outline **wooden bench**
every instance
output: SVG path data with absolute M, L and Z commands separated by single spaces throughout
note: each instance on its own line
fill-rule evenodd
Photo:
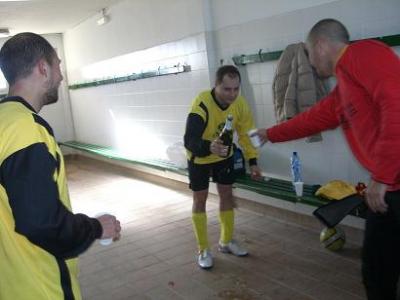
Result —
M 279 179 L 272 178 L 266 181 L 252 181 L 249 175 L 239 175 L 234 186 L 241 189 L 247 190 L 278 199 L 295 203 L 299 202 L 305 204 L 317 207 L 328 202 L 325 199 L 314 196 L 316 188 L 315 186 L 305 185 L 302 197 L 297 197 L 293 189 L 292 182 Z M 144 166 L 153 168 L 158 170 L 167 171 L 187 176 L 187 170 L 179 168 L 169 161 L 156 159 L 140 160 L 136 160 L 124 157 L 123 155 L 114 149 L 107 147 L 73 141 L 66 142 L 61 142 L 60 145 L 111 159 Z

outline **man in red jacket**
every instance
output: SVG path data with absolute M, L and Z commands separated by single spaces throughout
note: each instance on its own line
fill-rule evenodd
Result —
M 396 287 L 400 272 L 400 98 L 400 59 L 388 46 L 373 40 L 365 40 L 349 44 L 349 35 L 342 23 L 332 19 L 326 19 L 318 22 L 311 30 L 307 39 L 307 47 L 311 64 L 315 67 L 319 75 L 323 77 L 335 76 L 338 83 L 330 94 L 309 110 L 286 122 L 267 129 L 259 129 L 258 134 L 263 141 L 282 142 L 306 137 L 321 131 L 341 126 L 347 141 L 353 153 L 358 160 L 372 175 L 366 194 L 366 201 L 370 209 L 367 217 L 362 258 L 362 268 L 363 280 L 369 299 L 396 300 Z

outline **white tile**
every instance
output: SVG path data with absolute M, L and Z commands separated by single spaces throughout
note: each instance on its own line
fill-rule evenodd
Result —
M 392 20 L 382 19 L 377 19 L 379 20 L 369 21 L 365 21 L 362 25 L 362 30 L 363 38 L 376 37 L 395 34 L 398 34 L 400 29 L 399 22 L 393 22 Z
M 247 65 L 246 67 L 248 78 L 250 84 L 259 84 L 260 82 L 260 71 L 257 65 L 258 64 L 249 64 L 251 65 Z
M 252 85 L 252 98 L 253 98 L 255 103 L 258 104 L 263 104 L 263 100 L 262 89 L 261 85 L 257 84 L 253 84 L 255 85 Z
M 273 105 L 262 105 L 262 107 L 264 111 L 264 121 L 265 125 L 264 126 L 270 127 L 276 125 L 276 123 L 275 110 Z
M 257 128 L 261 128 L 266 126 L 264 125 L 265 121 L 263 105 L 256 105 L 255 110 L 254 112 L 253 110 L 253 115 L 255 120 L 255 124 Z
M 185 51 L 185 45 L 183 41 L 177 41 L 179 42 L 175 42 L 176 48 L 176 54 L 174 55 L 179 56 L 184 55 L 188 53 Z
M 205 51 L 206 49 L 206 47 L 205 38 L 203 34 L 201 34 L 196 36 L 196 51 Z
M 210 87 L 210 82 L 209 75 L 207 70 L 201 69 L 203 70 L 192 71 L 190 77 L 188 84 L 184 86 L 189 87 L 194 90 L 197 94 L 198 93 L 203 90 L 211 88 Z
M 327 159 L 330 170 L 330 176 L 331 180 L 336 179 L 341 179 L 348 180 L 348 175 L 350 170 L 349 161 L 349 157 L 345 155 L 333 154 L 331 154 Z
M 190 54 L 188 57 L 188 63 L 191 67 L 192 72 L 193 71 L 197 70 L 206 69 L 208 65 L 207 58 L 207 56 L 205 52 L 200 52 L 198 53 Z
M 353 158 L 349 160 L 349 169 L 348 180 L 355 184 L 359 182 L 363 182 L 367 185 L 370 179 L 370 175 L 368 171 L 360 165 L 358 161 L 354 158 Z
M 262 103 L 266 105 L 272 105 L 274 104 L 273 99 L 273 95 L 272 84 L 270 83 L 265 83 L 261 85 L 262 93 Z
M 265 63 L 258 64 L 258 65 L 260 69 L 260 82 L 263 83 L 272 83 L 274 78 L 275 72 L 275 62 L 263 62 Z

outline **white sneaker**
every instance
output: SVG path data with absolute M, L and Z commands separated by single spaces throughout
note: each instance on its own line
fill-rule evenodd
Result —
M 248 255 L 248 251 L 241 247 L 235 240 L 231 240 L 229 243 L 225 244 L 219 242 L 219 245 L 218 250 L 223 253 L 230 253 L 236 256 L 246 256 Z
M 213 259 L 210 250 L 206 249 L 202 251 L 201 251 L 198 256 L 198 264 L 201 268 L 206 269 L 212 268 L 213 266 Z

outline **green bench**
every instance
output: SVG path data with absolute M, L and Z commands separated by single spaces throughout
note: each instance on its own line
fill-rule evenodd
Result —
M 242 175 L 238 177 L 234 186 L 241 189 L 251 191 L 278 199 L 295 203 L 302 203 L 317 207 L 328 202 L 327 200 L 314 196 L 316 188 L 315 186 L 305 185 L 302 197 L 297 197 L 294 192 L 291 182 L 272 178 L 266 181 L 252 181 L 249 175 Z M 135 160 L 125 157 L 120 153 L 112 148 L 73 141 L 66 142 L 61 142 L 60 145 L 82 151 L 116 160 L 149 167 L 163 171 L 168 171 L 187 176 L 187 170 L 178 168 L 171 162 L 164 160 Z

